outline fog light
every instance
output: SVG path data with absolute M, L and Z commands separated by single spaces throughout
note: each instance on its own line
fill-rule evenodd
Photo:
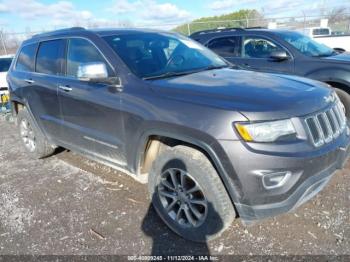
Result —
M 263 177 L 262 175 L 263 184 L 266 189 L 270 189 L 277 188 L 283 186 L 286 182 L 291 176 L 291 172 L 289 171 L 281 171 L 283 172 L 268 173 L 264 173 Z

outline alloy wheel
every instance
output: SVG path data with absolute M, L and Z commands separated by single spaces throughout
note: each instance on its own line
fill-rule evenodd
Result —
M 34 132 L 30 124 L 26 119 L 22 119 L 21 123 L 20 124 L 20 134 L 26 148 L 31 152 L 32 152 L 35 150 L 36 146 L 36 141 L 35 137 Z
M 186 171 L 175 168 L 170 168 L 161 174 L 157 192 L 160 200 L 165 211 L 169 216 L 173 220 L 181 227 L 192 228 L 201 226 L 205 220 L 208 212 L 208 202 L 199 184 Z

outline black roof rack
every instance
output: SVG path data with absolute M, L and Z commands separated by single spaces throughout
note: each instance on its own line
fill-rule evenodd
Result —
M 66 28 L 52 31 L 36 34 L 32 36 L 32 38 L 48 36 L 50 36 L 62 33 L 74 31 L 78 31 L 87 30 L 83 27 L 72 27 L 70 28 Z
M 265 27 L 249 27 L 245 28 L 241 27 L 233 27 L 231 28 L 220 28 L 205 30 L 199 31 L 192 34 L 191 33 L 191 37 L 204 34 L 216 33 L 223 32 L 237 31 L 242 30 L 242 31 L 252 29 L 268 29 Z
M 221 32 L 236 31 L 240 30 L 244 30 L 244 28 L 215 28 L 217 29 L 212 29 L 199 31 L 192 34 L 190 35 L 192 36 L 205 34 Z

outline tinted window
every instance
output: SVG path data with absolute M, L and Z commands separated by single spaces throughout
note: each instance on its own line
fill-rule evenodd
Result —
M 36 72 L 47 74 L 56 75 L 58 75 L 62 73 L 62 66 L 64 46 L 64 40 L 51 40 L 53 41 L 48 41 L 40 43 L 39 48 L 37 55 L 36 66 Z
M 77 77 L 78 69 L 81 64 L 88 63 L 104 63 L 110 72 L 110 68 L 106 62 L 104 58 L 94 45 L 87 40 L 78 38 L 74 38 L 69 40 L 68 44 L 67 57 L 67 75 Z
M 221 58 L 207 48 L 192 40 L 182 36 L 168 33 L 141 33 L 136 34 L 129 34 L 109 36 L 103 37 L 129 68 L 138 76 L 142 78 L 167 76 L 171 74 L 191 72 L 199 70 L 205 70 L 209 67 L 223 67 L 227 65 Z
M 318 29 L 313 29 L 313 35 L 330 35 L 330 33 L 329 29 L 325 28 L 320 28 Z
M 223 38 L 218 38 L 210 41 L 208 45 L 208 47 L 218 54 L 225 57 L 239 56 L 240 52 L 239 48 L 240 46 L 239 41 L 239 37 L 225 37 Z
M 0 72 L 6 72 L 8 71 L 12 61 L 12 58 L 0 58 Z
M 269 58 L 272 52 L 277 51 L 285 51 L 284 49 L 275 43 L 269 40 L 263 38 L 257 37 L 245 37 L 243 46 L 244 52 L 244 57 L 253 58 Z
M 35 44 L 31 44 L 29 45 L 23 46 L 18 57 L 16 65 L 16 70 L 25 71 L 33 71 L 34 69 L 34 61 L 37 45 Z

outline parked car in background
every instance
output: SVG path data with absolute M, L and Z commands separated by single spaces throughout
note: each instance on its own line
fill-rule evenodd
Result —
M 7 73 L 10 67 L 13 57 L 13 55 L 6 55 L 4 56 L 0 56 L 0 111 L 5 111 L 9 110 L 9 96 L 7 80 L 6 79 Z
M 9 71 L 8 78 L 14 115 L 17 119 L 19 133 L 25 147 L 31 157 L 42 158 L 48 156 L 59 146 L 78 152 L 121 170 L 148 184 L 150 198 L 156 210 L 165 223 L 175 232 L 184 237 L 196 241 L 205 241 L 221 234 L 237 215 L 248 222 L 279 214 L 294 209 L 318 193 L 329 181 L 336 170 L 342 168 L 350 153 L 350 130 L 345 118 L 344 107 L 332 88 L 320 82 L 291 76 L 266 74 L 232 69 L 228 63 L 213 52 L 193 40 L 175 33 L 158 31 L 121 29 L 111 30 L 86 30 L 82 28 L 73 28 L 37 35 L 23 42 Z
M 350 34 L 346 34 L 343 32 L 334 32 L 328 27 L 313 27 L 309 28 L 301 29 L 300 32 L 312 38 L 316 41 L 320 43 L 335 49 L 344 49 L 342 50 L 350 51 Z
M 350 54 L 346 52 L 338 52 L 330 48 L 299 32 L 284 30 L 258 29 L 249 29 L 231 28 L 233 29 L 210 30 L 198 32 L 191 35 L 192 38 L 206 46 L 227 60 L 245 69 L 263 72 L 288 74 L 306 77 L 324 82 L 334 87 L 346 107 L 347 117 L 350 118 Z

